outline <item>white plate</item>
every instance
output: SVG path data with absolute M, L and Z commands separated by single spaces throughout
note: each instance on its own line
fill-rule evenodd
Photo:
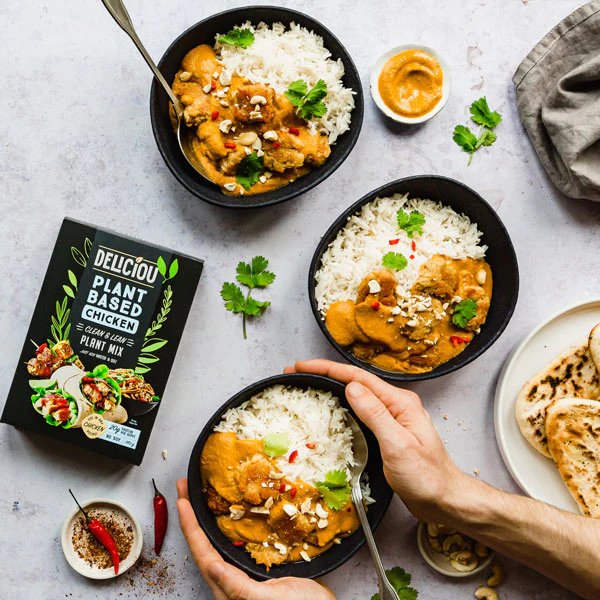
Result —
M 512 476 L 524 492 L 533 498 L 546 502 L 564 510 L 579 513 L 578 506 L 569 493 L 560 476 L 555 463 L 535 450 L 521 434 L 515 415 L 515 402 L 521 387 L 533 376 L 570 345 L 579 342 L 589 334 L 593 326 L 600 321 L 600 299 L 594 299 L 565 308 L 535 328 L 517 347 L 506 362 L 499 379 L 496 391 L 494 416 L 496 436 L 503 459 Z

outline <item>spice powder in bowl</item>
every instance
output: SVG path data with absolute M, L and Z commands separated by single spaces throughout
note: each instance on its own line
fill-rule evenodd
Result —
M 96 579 L 108 579 L 116 576 L 114 572 L 112 559 L 108 551 L 89 529 L 84 516 L 77 508 L 68 516 L 64 524 L 61 537 L 61 542 L 66 559 L 75 570 L 84 576 Z M 99 499 L 93 499 L 82 505 L 89 517 L 98 520 L 110 535 L 115 542 L 120 559 L 119 574 L 123 573 L 136 562 L 140 555 L 142 547 L 142 531 L 139 523 L 133 514 L 122 504 L 113 500 Z

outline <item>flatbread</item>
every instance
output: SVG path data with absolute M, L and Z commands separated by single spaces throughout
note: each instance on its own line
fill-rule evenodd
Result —
M 600 322 L 592 330 L 589 337 L 588 344 L 591 356 L 593 360 L 598 371 L 600 372 Z
M 588 347 L 588 340 L 579 344 L 572 346 L 555 359 L 546 367 L 535 375 L 524 385 L 519 394 L 515 406 L 517 422 L 524 437 L 534 448 L 547 457 L 551 457 L 547 442 L 545 427 L 546 410 L 551 403 L 558 399 L 567 397 L 600 400 L 600 376 L 592 360 Z
M 572 398 L 563 398 L 550 405 L 546 414 L 546 432 L 549 450 L 557 465 L 561 476 L 571 494 L 578 504 L 582 513 L 587 516 L 600 518 L 600 402 L 595 400 Z

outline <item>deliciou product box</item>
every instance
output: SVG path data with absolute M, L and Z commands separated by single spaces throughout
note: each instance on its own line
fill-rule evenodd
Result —
M 162 404 L 164 391 L 202 270 L 202 261 L 66 218 L 60 230 L 21 354 L 1 420 L 6 423 L 137 465 L 141 463 L 155 419 Z

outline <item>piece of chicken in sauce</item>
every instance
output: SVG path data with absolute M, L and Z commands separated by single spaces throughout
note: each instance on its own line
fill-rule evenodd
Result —
M 341 346 L 349 348 L 356 357 L 388 371 L 418 373 L 430 371 L 462 352 L 486 320 L 492 293 L 492 276 L 490 266 L 482 259 L 454 259 L 441 255 L 435 255 L 420 267 L 418 278 L 411 290 L 411 296 L 405 299 L 399 298 L 396 293 L 397 282 L 394 273 L 385 269 L 370 273 L 361 282 L 355 301 L 349 300 L 332 304 L 325 315 L 325 325 L 333 337 Z M 453 314 L 459 304 L 467 298 L 476 302 L 476 310 L 461 328 L 453 321 Z
M 287 98 L 266 84 L 246 81 L 241 77 L 229 74 L 217 60 L 214 49 L 208 45 L 201 45 L 191 50 L 184 58 L 180 69 L 174 78 L 172 89 L 184 107 L 185 124 L 196 129 L 193 145 L 195 154 L 211 179 L 228 195 L 258 194 L 273 190 L 286 184 L 309 172 L 312 168 L 322 166 L 331 153 L 327 134 L 310 131 L 306 121 L 297 116 L 294 108 Z M 253 158 L 255 167 L 260 170 L 257 182 L 245 187 L 236 178 L 248 156 Z M 171 120 L 177 125 L 173 111 Z

